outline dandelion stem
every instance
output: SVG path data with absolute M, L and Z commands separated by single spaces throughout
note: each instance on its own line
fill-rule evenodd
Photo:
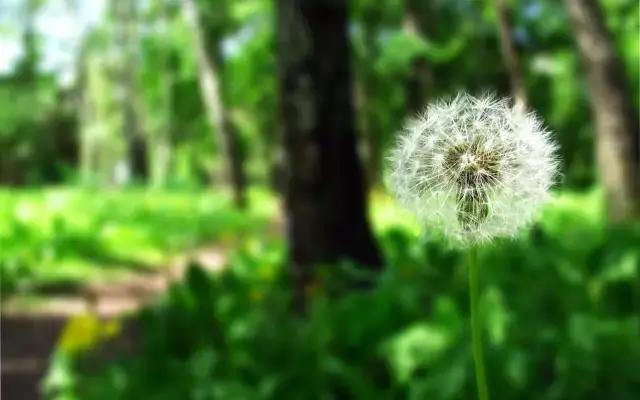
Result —
M 481 322 L 478 313 L 478 299 L 479 295 L 478 274 L 478 256 L 476 247 L 472 247 L 469 251 L 469 284 L 470 302 L 471 324 L 473 351 L 478 397 L 479 400 L 489 400 L 488 390 L 486 380 L 484 365 L 481 331 L 482 329 Z

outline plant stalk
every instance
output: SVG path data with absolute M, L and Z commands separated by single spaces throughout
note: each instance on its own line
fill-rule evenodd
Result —
M 480 400 L 489 400 L 484 363 L 481 331 L 482 331 L 481 321 L 478 314 L 478 301 L 479 295 L 478 272 L 478 253 L 476 247 L 472 247 L 469 251 L 469 284 L 470 302 L 471 324 L 473 351 L 478 398 Z

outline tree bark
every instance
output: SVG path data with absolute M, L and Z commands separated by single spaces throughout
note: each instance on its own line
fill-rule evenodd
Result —
M 405 85 L 406 108 L 409 113 L 416 113 L 423 107 L 427 100 L 427 93 L 433 79 L 433 73 L 429 64 L 425 57 L 420 56 L 415 58 L 411 62 L 411 71 L 409 76 Z M 404 4 L 403 25 L 403 30 L 409 35 L 420 37 L 428 37 L 429 31 L 426 21 L 430 12 L 430 0 L 405 0 Z
M 361 66 L 360 80 L 356 86 L 359 90 L 356 91 L 361 97 L 359 104 L 359 112 L 361 119 L 361 128 L 366 147 L 366 174 L 369 188 L 375 187 L 380 181 L 382 150 L 382 133 L 379 128 L 377 121 L 377 116 L 375 106 L 373 101 L 377 77 L 374 69 L 366 62 L 372 62 L 379 56 L 379 49 L 376 42 L 377 30 L 375 25 L 382 17 L 380 8 L 373 6 L 364 11 L 363 18 L 364 61 L 363 59 Z
M 116 0 L 114 4 L 115 10 L 114 20 L 117 25 L 116 38 L 118 49 L 123 53 L 123 58 L 119 73 L 119 81 L 122 97 L 118 99 L 122 108 L 122 127 L 126 144 L 126 164 L 130 178 L 146 180 L 148 176 L 147 147 L 146 140 L 142 135 L 138 111 L 137 81 L 136 77 L 137 35 L 137 8 L 135 0 Z
M 162 48 L 158 63 L 160 71 L 161 87 L 161 97 L 160 106 L 162 110 L 162 118 L 159 126 L 154 126 L 155 134 L 151 137 L 154 139 L 152 147 L 153 151 L 151 167 L 152 182 L 154 186 L 159 187 L 165 185 L 170 172 L 173 159 L 174 107 L 174 55 L 174 50 L 171 44 L 171 30 L 170 28 L 173 16 L 170 4 L 164 3 L 159 14 L 161 34 L 167 44 Z
M 614 47 L 611 37 L 606 27 L 603 14 L 596 0 L 564 0 L 572 23 L 578 48 L 586 74 L 596 126 L 596 151 L 600 177 L 605 189 L 609 220 L 615 223 L 640 217 L 640 123 L 637 110 L 634 110 L 631 99 L 630 84 L 624 70 L 622 62 Z
M 105 135 L 97 131 L 105 129 L 106 111 L 105 102 L 107 87 L 104 77 L 105 71 L 104 61 L 85 47 L 82 52 L 79 62 L 80 76 L 79 114 L 80 126 L 80 171 L 83 184 L 91 184 L 101 177 L 100 184 L 104 184 L 105 176 L 101 176 L 101 160 L 106 152 L 101 146 L 100 142 Z
M 348 21 L 346 0 L 278 0 L 277 9 L 279 80 L 284 146 L 286 155 L 287 177 L 285 207 L 288 220 L 288 236 L 296 309 L 304 310 L 304 290 L 314 279 L 313 266 L 348 259 L 368 268 L 381 268 L 382 259 L 367 218 L 367 204 L 362 166 L 357 155 L 352 94 L 352 82 L 347 25 Z
M 503 59 L 506 66 L 509 77 L 512 95 L 514 96 L 516 106 L 524 111 L 528 109 L 528 104 L 526 88 L 524 78 L 520 66 L 518 54 L 513 40 L 511 14 L 508 5 L 505 0 L 494 0 L 493 2 L 497 20 L 500 44 Z
M 217 140 L 220 145 L 224 160 L 223 175 L 233 191 L 235 205 L 240 208 L 245 208 L 247 204 L 245 191 L 246 181 L 243 158 L 239 138 L 230 119 L 224 103 L 220 77 L 222 65 L 222 58 L 219 46 L 219 37 L 209 37 L 214 35 L 205 35 L 204 25 L 195 0 L 182 0 L 182 5 L 185 16 L 193 31 L 198 64 L 198 71 L 201 93 L 203 98 L 210 123 L 217 133 Z

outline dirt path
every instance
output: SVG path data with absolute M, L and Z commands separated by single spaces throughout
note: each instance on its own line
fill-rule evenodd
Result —
M 31 306 L 15 303 L 11 299 L 2 303 L 2 315 L 0 319 L 1 351 L 1 368 L 0 399 L 5 400 L 37 400 L 41 398 L 39 394 L 39 383 L 46 371 L 48 361 L 58 337 L 68 318 L 86 311 L 89 299 L 94 299 L 95 307 L 100 315 L 106 318 L 120 317 L 136 310 L 150 300 L 162 293 L 170 282 L 181 277 L 187 264 L 187 255 L 173 260 L 168 267 L 160 269 L 159 273 L 133 276 L 125 282 L 105 285 L 90 285 L 80 293 L 47 298 L 46 302 Z M 197 260 L 205 269 L 216 270 L 222 267 L 227 257 L 227 251 L 220 246 L 212 246 L 196 252 L 191 258 Z M 125 329 L 118 341 L 127 344 L 134 341 L 135 327 L 130 322 L 125 324 Z

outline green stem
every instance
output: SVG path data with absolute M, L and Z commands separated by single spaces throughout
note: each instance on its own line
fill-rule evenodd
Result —
M 489 400 L 484 364 L 482 343 L 481 330 L 482 330 L 481 321 L 478 314 L 478 299 L 479 295 L 478 280 L 478 256 L 476 247 L 471 247 L 469 255 L 469 281 L 471 324 L 474 362 L 475 366 L 477 388 L 479 400 Z

